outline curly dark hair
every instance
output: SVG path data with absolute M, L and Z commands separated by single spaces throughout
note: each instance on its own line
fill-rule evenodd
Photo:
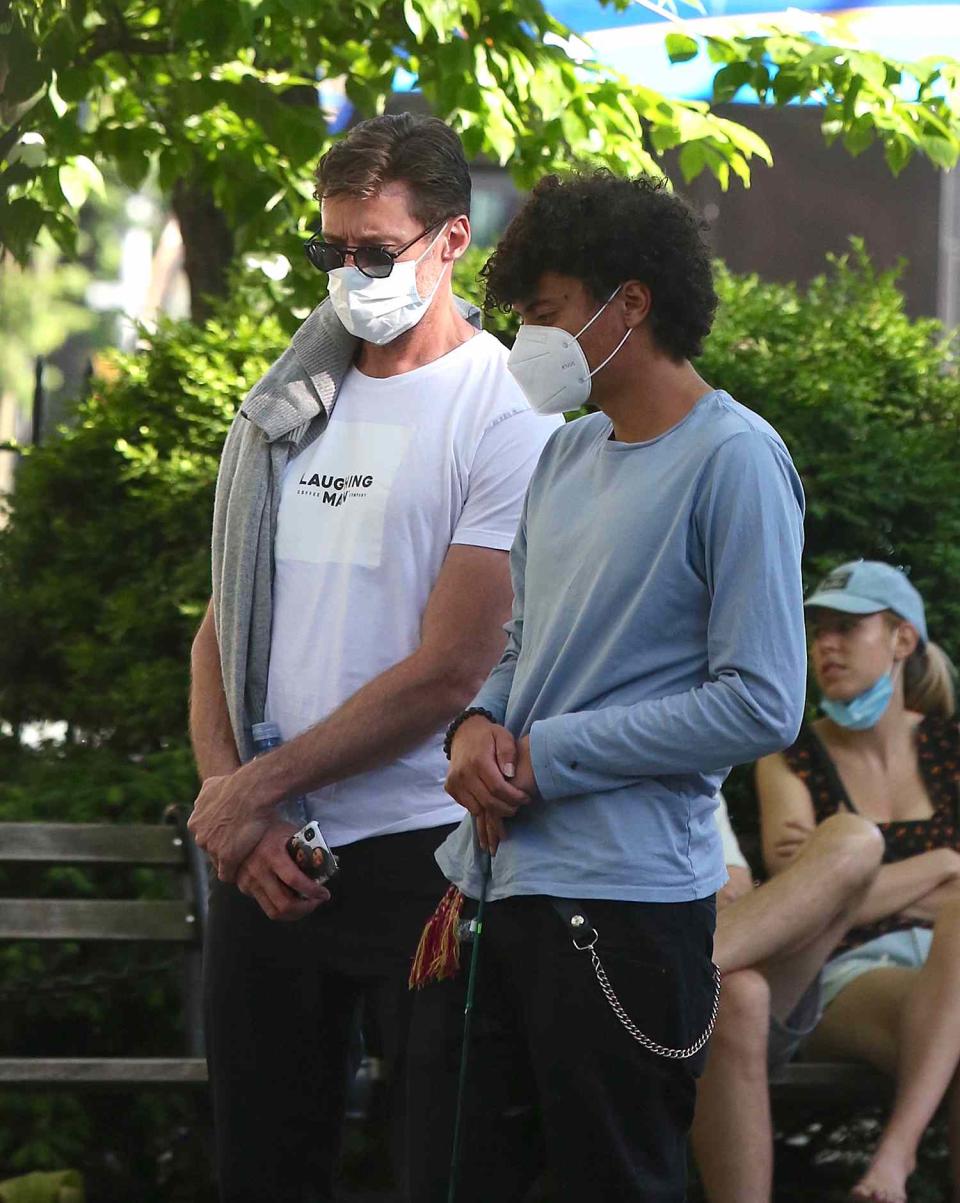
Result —
M 648 286 L 652 297 L 650 327 L 658 348 L 677 361 L 697 356 L 711 327 L 717 303 L 709 252 L 703 236 L 704 225 L 686 201 L 668 190 L 663 181 L 650 177 L 620 178 L 605 170 L 562 178 L 552 174 L 539 181 L 521 210 L 511 222 L 482 272 L 486 281 L 486 308 L 504 308 L 532 297 L 542 273 L 550 271 L 581 280 L 597 300 L 604 300 L 618 284 L 635 278 Z

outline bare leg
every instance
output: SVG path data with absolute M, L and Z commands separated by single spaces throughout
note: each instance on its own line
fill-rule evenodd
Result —
M 767 1039 L 770 1009 L 770 990 L 764 976 L 748 968 L 724 977 L 720 1012 L 711 1042 L 706 1068 L 698 1086 L 697 1104 L 691 1136 L 700 1175 L 709 1199 L 715 1203 L 768 1203 L 771 1195 L 773 1160 L 769 1094 L 767 1086 Z
M 935 925 L 933 942 L 927 962 L 920 970 L 877 969 L 857 979 L 845 989 L 828 1010 L 811 1046 L 817 1050 L 864 1059 L 897 1076 L 897 1090 L 894 1106 L 868 1170 L 853 1192 L 859 1198 L 898 1202 L 906 1199 L 906 1180 L 914 1168 L 918 1143 L 955 1075 L 960 1057 L 960 904 L 949 904 L 942 909 Z
M 882 836 L 873 824 L 855 815 L 837 814 L 819 826 L 792 865 L 770 881 L 719 911 L 714 946 L 714 959 L 725 974 L 750 966 L 762 968 L 771 985 L 773 1013 L 783 1019 L 803 994 L 850 925 L 857 906 L 879 868 L 883 853 Z
M 725 972 L 717 1026 L 713 1035 L 706 1070 L 700 1082 L 692 1138 L 701 1176 L 711 1203 L 769 1203 L 772 1186 L 772 1135 L 767 1077 L 767 1041 L 771 1011 L 782 1020 L 791 1011 L 847 929 L 880 864 L 883 846 L 875 826 L 855 816 L 839 815 L 821 825 L 793 866 L 768 883 L 724 908 L 719 913 L 714 958 Z

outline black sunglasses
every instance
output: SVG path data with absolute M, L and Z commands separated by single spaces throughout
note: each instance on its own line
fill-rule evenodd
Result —
M 386 278 L 391 274 L 396 260 L 408 249 L 448 219 L 444 217 L 437 220 L 399 249 L 392 251 L 383 246 L 340 246 L 325 242 L 319 233 L 313 236 L 304 246 L 305 253 L 313 266 L 319 270 L 328 273 L 345 265 L 347 256 L 351 256 L 357 269 L 367 277 L 377 279 Z

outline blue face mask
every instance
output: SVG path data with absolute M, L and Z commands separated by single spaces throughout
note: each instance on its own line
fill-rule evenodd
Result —
M 893 694 L 892 674 L 888 671 L 868 689 L 847 702 L 821 698 L 820 708 L 827 716 L 839 725 L 852 730 L 866 730 L 875 726 L 883 715 L 888 706 Z

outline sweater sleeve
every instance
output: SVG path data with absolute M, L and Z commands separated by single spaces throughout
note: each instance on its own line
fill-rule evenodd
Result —
M 803 490 L 784 446 L 764 432 L 750 430 L 732 436 L 715 451 L 705 467 L 694 507 L 691 537 L 700 540 L 710 607 L 707 628 L 708 677 L 702 685 L 676 695 L 554 716 L 534 722 L 530 731 L 533 766 L 541 796 L 550 799 L 618 789 L 647 776 L 719 771 L 780 749 L 794 741 L 801 720 L 805 693 L 806 660 L 800 567 L 803 511 Z

